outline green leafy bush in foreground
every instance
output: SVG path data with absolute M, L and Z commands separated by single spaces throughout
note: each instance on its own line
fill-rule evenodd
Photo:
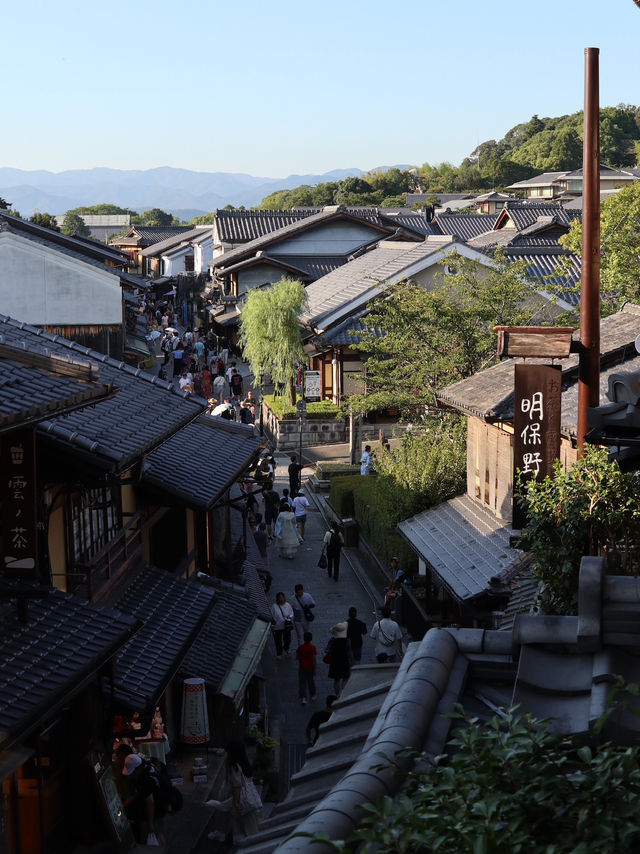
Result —
M 459 709 L 453 716 L 461 726 L 448 745 L 449 756 L 438 756 L 433 763 L 427 756 L 419 756 L 400 793 L 365 807 L 366 813 L 351 840 L 332 842 L 321 834 L 315 836 L 343 854 L 453 854 L 617 854 L 635 854 L 640 848 L 640 748 L 606 743 L 590 747 L 580 736 L 566 736 L 550 732 L 546 723 L 518 713 L 515 709 L 500 712 L 486 723 L 467 716 Z
M 272 395 L 264 395 L 263 399 L 278 418 L 287 420 L 298 418 L 298 413 L 294 405 L 291 405 L 285 397 Z M 330 401 L 307 402 L 307 418 L 314 418 L 331 419 L 338 416 L 339 412 L 338 407 Z

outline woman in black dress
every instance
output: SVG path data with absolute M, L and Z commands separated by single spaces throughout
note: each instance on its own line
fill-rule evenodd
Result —
M 346 621 L 334 625 L 331 629 L 331 638 L 329 642 L 328 652 L 330 659 L 328 677 L 334 680 L 334 691 L 338 696 L 350 676 L 350 654 L 349 645 L 347 637 L 348 625 Z

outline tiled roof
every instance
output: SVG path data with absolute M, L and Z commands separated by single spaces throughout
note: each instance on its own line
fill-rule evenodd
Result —
M 158 242 L 154 243 L 139 254 L 144 257 L 154 257 L 162 254 L 170 250 L 175 250 L 183 245 L 187 245 L 192 242 L 198 242 L 212 234 L 212 225 L 195 227 L 175 235 L 170 236 Z
M 116 246 L 122 245 L 131 246 L 143 245 L 148 246 L 172 237 L 180 235 L 192 230 L 193 226 L 172 226 L 168 227 L 150 226 L 134 226 L 125 236 L 111 240 L 110 244 Z
M 33 327 L 0 315 L 0 333 L 6 344 L 48 356 L 56 356 L 88 363 L 97 367 L 101 383 L 112 384 L 120 390 L 114 398 L 74 412 L 64 417 L 44 421 L 38 426 L 39 435 L 48 437 L 56 443 L 85 453 L 97 465 L 120 470 L 125 469 L 143 454 L 150 451 L 203 411 L 206 402 L 178 390 L 171 384 L 124 363 Z
M 208 510 L 235 481 L 256 457 L 261 444 L 260 438 L 255 436 L 251 426 L 231 422 L 204 413 L 194 421 L 178 430 L 145 459 L 143 480 L 179 497 L 186 505 L 196 509 Z
M 495 228 L 500 229 L 510 219 L 516 229 L 520 231 L 534 224 L 542 217 L 554 217 L 556 222 L 569 226 L 573 219 L 579 218 L 580 212 L 573 210 L 567 210 L 558 203 L 551 201 L 544 202 L 538 201 L 519 200 L 507 202 L 502 210 L 497 216 Z
M 271 605 L 259 575 L 265 568 L 265 564 L 254 538 L 247 525 L 246 535 L 246 553 L 242 568 L 245 591 L 249 601 L 255 609 L 258 617 L 270 623 L 272 616 Z M 240 513 L 237 509 L 233 509 L 230 515 L 232 538 L 234 545 L 243 537 L 243 521 Z M 240 496 L 240 489 L 236 484 L 231 493 L 232 499 L 237 500 Z
M 0 599 L 0 743 L 26 733 L 45 715 L 53 713 L 57 705 L 77 692 L 77 685 L 96 672 L 116 653 L 138 626 L 138 622 L 131 617 L 52 589 L 42 598 L 29 598 L 27 623 L 19 619 L 15 600 Z M 2 580 L 3 593 L 17 586 L 15 582 Z M 22 580 L 20 587 L 31 586 Z
M 382 334 L 379 330 L 370 328 L 363 319 L 363 314 L 357 314 L 359 315 L 350 317 L 340 324 L 330 329 L 322 335 L 322 342 L 333 347 L 345 346 L 348 347 L 357 347 L 361 340 L 362 333 L 366 332 L 368 333 L 373 332 L 378 338 Z
M 256 617 L 256 608 L 244 598 L 227 592 L 216 591 L 213 608 L 199 632 L 196 640 L 190 648 L 180 668 L 186 677 L 199 677 L 205 679 L 208 687 L 213 690 L 217 689 L 235 658 L 238 650 Z
M 118 611 L 141 620 L 143 625 L 130 641 L 122 648 L 117 657 L 114 690 L 115 699 L 133 709 L 142 709 L 155 703 L 177 670 L 212 609 L 215 595 L 214 591 L 195 581 L 189 581 L 153 567 L 145 567 L 128 587 L 116 605 Z
M 365 222 L 372 230 L 372 236 L 377 231 L 380 235 L 389 233 L 392 227 L 381 223 L 376 209 L 363 209 L 367 211 L 376 211 L 375 215 L 363 213 L 355 213 L 340 206 L 332 206 L 323 209 L 308 216 L 293 222 L 275 231 L 256 238 L 241 246 L 214 258 L 211 266 L 215 268 L 225 268 L 234 264 L 245 257 L 249 257 L 268 246 L 286 240 L 315 226 L 330 222 L 337 219 Z
M 121 265 L 127 260 L 120 251 L 101 242 L 82 237 L 69 236 L 11 215 L 4 211 L 0 211 L 0 224 L 4 224 L 12 231 L 35 241 L 56 247 L 78 257 L 100 263 L 103 267 L 106 261 L 111 261 Z M 116 269 L 110 269 L 110 272 L 117 273 Z
M 68 357 L 58 356 L 54 358 L 34 357 L 29 351 L 6 346 L 4 336 L 0 333 L 0 431 L 40 421 L 62 411 L 68 411 L 85 403 L 105 397 L 111 390 L 110 386 L 100 381 L 99 371 L 86 363 L 73 359 L 72 353 Z M 79 376 L 67 375 L 77 367 Z
M 453 384 L 438 392 L 437 397 L 440 402 L 487 421 L 508 420 L 513 419 L 513 396 L 515 359 L 507 359 L 466 379 Z M 628 303 L 619 312 L 602 319 L 600 330 L 601 360 L 601 400 L 607 387 L 607 372 L 634 365 L 639 358 L 634 347 L 635 340 L 640 333 L 640 306 Z M 573 354 L 560 362 L 563 374 L 563 383 L 561 428 L 571 435 L 575 434 L 577 426 L 577 386 L 578 354 Z M 531 359 L 530 363 L 547 363 L 549 360 Z M 579 339 L 579 331 L 575 331 L 574 338 Z
M 511 548 L 509 544 L 513 531 L 507 522 L 501 520 L 478 502 L 473 501 L 467 494 L 446 502 L 398 524 L 397 528 L 417 554 L 430 565 L 455 598 L 461 601 L 466 601 L 484 593 L 489 589 L 491 577 L 498 576 L 523 555 L 521 551 Z
M 560 171 L 556 172 L 548 172 L 540 174 L 528 179 L 517 182 L 506 188 L 508 189 L 517 189 L 541 186 L 551 186 L 560 178 L 566 176 L 568 173 L 564 171 Z
M 298 208 L 291 210 L 251 210 L 247 211 L 231 210 L 216 210 L 216 228 L 218 237 L 221 242 L 235 244 L 246 243 L 271 233 L 318 212 L 319 208 Z
M 459 236 L 463 240 L 468 241 L 474 237 L 492 230 L 497 220 L 497 214 L 482 214 L 446 213 L 436 214 L 435 222 L 442 234 Z
M 441 234 L 440 230 L 435 226 L 433 221 L 428 222 L 422 212 L 408 209 L 386 209 L 380 209 L 380 218 L 383 223 L 386 223 L 396 228 L 401 228 L 412 231 L 422 236 Z
M 450 237 L 437 238 L 433 237 L 421 243 L 383 242 L 308 286 L 307 291 L 309 308 L 303 320 L 321 329 L 327 317 L 344 308 L 351 312 L 370 300 L 387 285 L 399 280 L 416 264 L 431 256 L 435 260 L 442 249 L 454 246 Z

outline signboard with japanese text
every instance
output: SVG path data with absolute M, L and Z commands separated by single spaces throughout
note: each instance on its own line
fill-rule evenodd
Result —
M 321 401 L 321 372 L 316 370 L 309 370 L 305 372 L 305 389 L 304 394 L 307 401 Z
M 38 548 L 36 488 L 35 459 L 35 429 L 23 429 L 9 432 L 3 435 L 0 443 L 0 500 L 2 511 L 3 574 L 7 577 L 37 578 Z
M 555 461 L 559 458 L 560 448 L 561 395 L 562 383 L 561 367 L 557 366 L 519 364 L 515 366 L 514 417 L 514 457 L 513 461 L 514 479 L 514 494 L 512 518 L 512 527 L 516 530 L 521 530 L 526 522 L 526 514 L 518 502 L 515 481 L 515 473 L 519 470 L 524 480 L 540 479 L 553 474 Z

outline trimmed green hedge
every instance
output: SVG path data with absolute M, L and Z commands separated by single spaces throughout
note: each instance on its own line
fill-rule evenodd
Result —
M 325 480 L 332 479 L 336 477 L 360 475 L 360 465 L 351 465 L 346 463 L 336 462 L 324 462 L 318 463 L 316 470 L 316 475 L 319 480 Z
M 289 404 L 286 398 L 280 396 L 270 395 L 264 395 L 263 400 L 280 420 L 286 420 L 297 419 L 298 413 L 295 407 Z M 339 408 L 332 401 L 307 402 L 307 418 L 329 419 L 336 418 L 339 414 Z
M 376 554 L 383 565 L 388 567 L 391 557 L 395 555 L 399 557 L 401 566 L 411 573 L 417 570 L 417 559 L 415 554 L 395 529 L 396 521 L 392 513 L 387 510 L 387 501 L 381 497 L 377 479 L 370 476 L 352 475 L 331 478 L 329 499 L 332 507 L 342 517 L 353 517 L 357 520 L 363 535 Z

